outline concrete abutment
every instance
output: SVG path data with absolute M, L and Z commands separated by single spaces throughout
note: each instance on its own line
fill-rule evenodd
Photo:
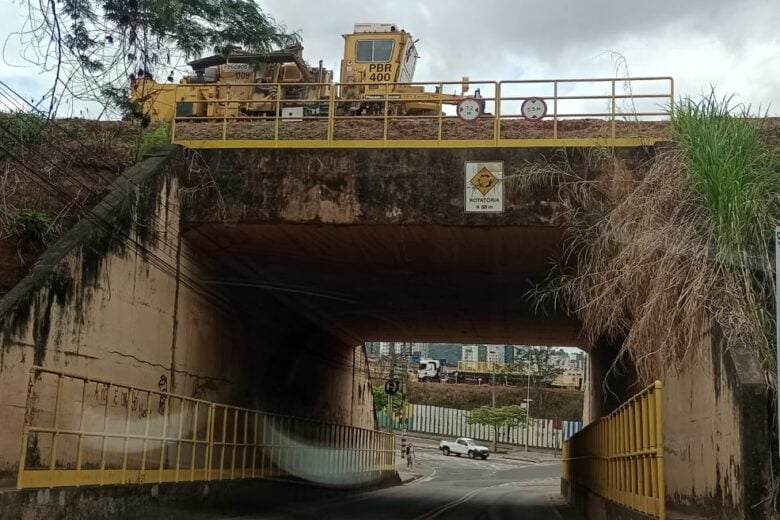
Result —
M 12 479 L 18 459 L 30 367 L 34 364 L 145 387 L 166 389 L 187 396 L 373 429 L 374 413 L 363 341 L 379 339 L 497 343 L 578 344 L 580 323 L 566 315 L 537 315 L 522 296 L 548 273 L 551 259 L 560 253 L 562 216 L 553 188 L 523 190 L 507 182 L 504 214 L 464 214 L 464 161 L 504 161 L 506 175 L 523 176 L 529 164 L 548 164 L 563 160 L 587 177 L 620 184 L 610 168 L 583 150 L 556 151 L 527 149 L 485 150 L 228 150 L 200 152 L 196 160 L 180 149 L 170 149 L 130 169 L 94 211 L 47 251 L 30 275 L 0 301 L 3 323 L 0 356 L 0 409 L 7 427 L 0 437 L 0 470 Z M 768 390 L 753 359 L 744 350 L 723 348 L 716 334 L 707 332 L 702 339 L 711 355 L 661 378 L 665 384 L 667 489 L 670 507 L 707 511 L 722 518 L 764 518 L 769 478 Z M 603 417 L 640 388 L 630 366 L 605 389 L 603 383 L 617 350 L 606 344 L 592 352 L 586 418 Z M 653 149 L 630 149 L 617 152 L 624 172 L 639 177 Z

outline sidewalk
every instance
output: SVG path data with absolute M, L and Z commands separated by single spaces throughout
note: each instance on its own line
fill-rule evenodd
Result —
M 413 481 L 429 476 L 433 474 L 433 468 L 422 466 L 415 464 L 411 470 L 407 470 L 406 464 L 406 460 L 401 458 L 400 451 L 396 455 L 396 470 L 401 481 L 401 484 L 406 484 Z

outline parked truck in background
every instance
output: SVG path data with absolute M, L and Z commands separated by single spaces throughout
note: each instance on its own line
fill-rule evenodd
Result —
M 423 382 L 444 382 L 447 377 L 447 372 L 441 360 L 431 359 L 421 359 L 419 364 L 417 376 L 418 381 Z

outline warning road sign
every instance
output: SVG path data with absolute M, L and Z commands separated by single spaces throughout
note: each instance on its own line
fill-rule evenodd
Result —
M 502 213 L 504 209 L 503 162 L 465 162 L 465 196 L 464 211 L 479 213 Z

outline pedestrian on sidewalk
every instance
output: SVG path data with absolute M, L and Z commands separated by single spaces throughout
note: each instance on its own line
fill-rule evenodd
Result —
M 407 469 L 412 469 L 413 465 L 414 453 L 414 451 L 412 443 L 409 443 L 406 448 L 406 453 Z

